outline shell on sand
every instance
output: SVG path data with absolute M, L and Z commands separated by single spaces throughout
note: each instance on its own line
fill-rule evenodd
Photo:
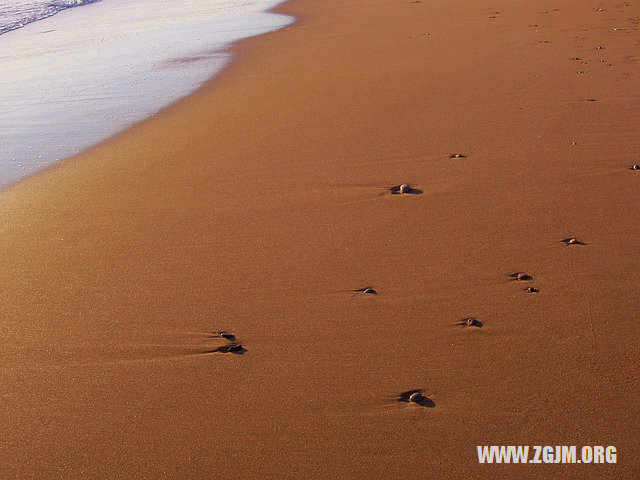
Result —
M 630 167 L 633 170 L 640 170 L 640 164 L 635 164 Z
M 516 279 L 520 281 L 526 281 L 531 280 L 534 278 L 528 274 L 523 272 L 519 272 L 516 276 Z
M 526 287 L 524 290 L 529 293 L 539 293 L 540 291 L 539 289 L 532 287 Z

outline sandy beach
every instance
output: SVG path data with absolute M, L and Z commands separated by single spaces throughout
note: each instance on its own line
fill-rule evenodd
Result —
M 109 141 L 0 192 L 1 355 L 0 462 L 3 479 L 317 478 L 332 479 L 635 479 L 640 477 L 638 242 L 640 203 L 639 139 L 640 1 L 422 0 L 289 0 L 277 10 L 298 19 L 288 28 L 235 43 L 232 65 L 193 95 Z M 618 451 L 617 464 L 479 465 L 476 445 L 613 445 Z M 428 400 L 423 406 L 398 400 L 411 390 L 421 390 Z M 230 331 L 242 349 L 224 353 L 231 341 L 218 335 Z M 406 183 L 414 188 L 409 194 L 391 194 L 389 187 Z M 478 325 L 460 324 L 472 316 Z M 355 291 L 369 286 L 376 294 Z

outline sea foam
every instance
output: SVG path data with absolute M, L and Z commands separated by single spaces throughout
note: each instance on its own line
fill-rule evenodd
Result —
M 33 22 L 47 18 L 65 9 L 95 2 L 100 0 L 24 0 L 20 1 L 10 0 L 0 0 L 0 34 L 23 27 Z
M 290 17 L 269 13 L 268 9 L 282 2 L 273 0 L 153 0 L 49 1 L 25 0 L 21 14 L 14 12 L 14 24 L 19 15 L 24 26 L 0 35 L 0 187 L 8 185 L 57 161 L 73 155 L 145 118 L 194 91 L 224 67 L 231 57 L 227 48 L 234 41 L 280 28 L 292 21 Z M 0 8 L 7 12 L 8 1 L 0 0 Z M 28 4 L 33 11 L 28 15 Z

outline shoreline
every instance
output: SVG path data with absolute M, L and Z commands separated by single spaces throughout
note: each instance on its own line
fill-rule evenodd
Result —
M 5 242 L 0 258 L 5 312 L 0 347 L 5 362 L 1 461 L 8 478 L 201 478 L 241 473 L 247 478 L 403 478 L 411 474 L 436 478 L 486 478 L 488 469 L 499 478 L 630 478 L 638 472 L 637 339 L 637 227 L 628 221 L 640 214 L 637 174 L 627 165 L 640 146 L 634 127 L 640 108 L 634 96 L 640 69 L 628 52 L 637 40 L 632 18 L 640 7 L 602 0 L 601 11 L 566 0 L 494 5 L 489 2 L 353 2 L 289 0 L 274 9 L 295 18 L 293 26 L 233 43 L 231 64 L 193 94 L 110 139 L 1 192 L 0 216 Z M 479 466 L 475 445 L 616 445 L 618 465 Z M 231 331 L 244 348 L 241 354 L 219 353 L 229 342 L 216 334 Z M 425 408 L 398 400 L 420 388 L 432 403 Z M 390 195 L 388 186 L 409 182 L 418 195 Z M 466 317 L 477 317 L 482 327 L 459 325 Z M 513 272 L 526 272 L 533 278 L 514 281 Z M 377 296 L 355 292 L 363 287 L 375 288 Z M 585 244 L 562 244 L 567 237 L 576 237 Z
M 155 0 L 146 3 L 147 8 L 157 7 L 157 11 L 140 18 L 142 5 L 130 0 L 114 0 L 104 4 L 96 2 L 63 11 L 3 36 L 3 50 L 0 61 L 8 67 L 0 84 L 0 103 L 7 107 L 0 114 L 0 127 L 4 132 L 1 148 L 0 189 L 35 174 L 44 168 L 85 152 L 197 91 L 227 66 L 231 59 L 230 46 L 240 39 L 262 34 L 284 27 L 294 19 L 268 12 L 282 0 L 270 0 L 266 2 L 227 0 L 213 4 L 194 0 L 183 2 L 178 6 Z M 119 60 L 112 54 L 132 35 L 137 42 L 127 44 L 127 57 Z M 85 72 L 84 65 L 93 65 L 92 73 Z M 48 69 L 46 65 L 57 62 L 56 70 Z M 48 41 L 42 44 L 42 34 Z

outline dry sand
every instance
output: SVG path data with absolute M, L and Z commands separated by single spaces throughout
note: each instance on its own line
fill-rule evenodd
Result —
M 1 341 L 1 419 L 0 462 L 3 478 L 449 478 L 639 478 L 638 325 L 640 174 L 627 167 L 639 162 L 640 5 L 638 1 L 410 0 L 293 0 L 280 9 L 300 18 L 293 27 L 236 44 L 236 63 L 202 91 L 95 149 L 3 192 L 0 196 Z M 618 465 L 478 466 L 475 446 L 479 444 L 564 445 L 616 445 Z M 245 355 L 206 353 L 228 342 L 208 336 L 223 329 L 235 333 Z M 423 388 L 434 409 L 396 401 L 400 393 Z M 386 188 L 406 181 L 424 192 L 420 195 L 390 195 Z M 483 323 L 482 328 L 455 325 L 469 315 Z M 522 270 L 534 280 L 519 282 L 508 275 Z M 566 237 L 576 237 L 587 245 L 563 245 Z M 351 292 L 371 285 L 379 295 Z M 448 159 L 456 151 L 468 157 Z

